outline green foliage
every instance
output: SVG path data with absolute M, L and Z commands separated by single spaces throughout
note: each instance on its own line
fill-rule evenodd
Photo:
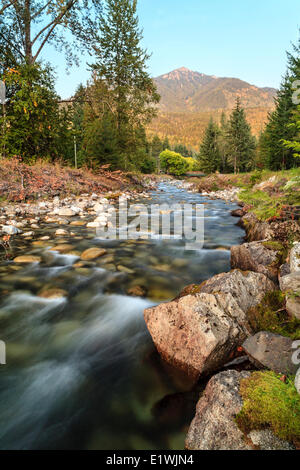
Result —
M 252 430 L 269 428 L 280 438 L 291 442 L 299 440 L 300 432 L 300 395 L 298 394 L 293 381 L 293 377 L 288 378 L 286 382 L 280 381 L 280 376 L 270 371 L 255 372 L 248 378 L 241 381 L 240 391 L 243 401 L 243 407 L 236 419 L 238 425 L 244 433 L 248 433 Z
M 85 160 L 91 165 L 92 162 L 95 166 L 105 165 L 109 164 L 111 169 L 113 170 L 119 167 L 120 163 L 120 157 L 118 148 L 117 131 L 116 124 L 112 115 L 107 112 L 101 119 L 92 121 L 86 126 L 83 143 L 83 148 L 85 152 Z
M 248 170 L 252 168 L 255 148 L 255 139 L 252 135 L 250 126 L 247 122 L 244 109 L 241 107 L 239 98 L 237 99 L 236 106 L 230 117 L 227 134 L 228 147 L 230 150 L 229 160 L 233 167 L 235 173 Z
M 175 152 L 168 150 L 164 150 L 160 155 L 160 159 L 161 167 L 166 173 L 171 174 L 176 176 L 180 176 L 184 174 L 188 171 L 189 167 L 189 162 L 183 157 Z
M 58 97 L 54 90 L 54 82 L 51 69 L 42 67 L 38 63 L 32 66 L 24 64 L 12 70 L 6 71 L 2 78 L 5 82 L 11 96 L 6 105 L 6 116 L 1 115 L 1 127 L 3 131 L 0 144 L 1 154 L 5 156 L 19 155 L 24 161 L 31 162 L 39 158 L 45 158 L 52 160 L 62 157 L 71 138 L 71 134 L 68 128 L 68 109 L 59 110 Z
M 140 45 L 142 38 L 138 23 L 138 18 L 136 14 L 137 6 L 136 0 L 107 0 L 105 12 L 101 16 L 99 36 L 94 48 L 96 55 L 96 62 L 93 67 L 100 82 L 107 86 L 110 111 L 114 114 L 117 128 L 118 143 L 119 151 L 125 169 L 132 167 L 137 146 L 135 141 L 136 130 L 149 123 L 156 113 L 156 105 L 159 99 L 154 83 L 146 70 L 146 64 L 150 56 Z
M 280 215 L 281 209 L 285 201 L 284 195 L 276 198 L 271 196 L 267 193 L 263 191 L 252 191 L 251 189 L 247 189 L 239 192 L 239 199 L 244 202 L 244 203 L 253 207 L 253 211 L 260 220 L 266 220 L 272 217 L 276 217 Z
M 294 340 L 300 339 L 300 321 L 295 318 L 290 318 L 285 309 L 285 295 L 280 291 L 275 291 L 266 294 L 261 303 L 255 307 L 251 308 L 247 313 L 247 316 L 254 331 L 269 331 L 273 333 L 292 338 Z
M 202 170 L 206 173 L 212 173 L 221 169 L 221 156 L 219 146 L 219 141 L 218 141 L 220 133 L 219 129 L 216 123 L 211 119 L 205 133 L 204 139 L 200 147 L 200 152 L 198 158 L 201 170 Z
M 273 113 L 271 113 L 269 121 L 261 138 L 260 147 L 260 152 L 266 167 L 275 170 L 291 168 L 299 163 L 294 157 L 300 153 L 299 144 L 299 109 L 293 101 L 293 96 L 295 96 L 295 91 L 294 82 L 300 79 L 300 41 L 298 46 L 294 46 L 294 54 L 288 54 L 288 69 L 276 97 L 275 102 L 276 107 Z

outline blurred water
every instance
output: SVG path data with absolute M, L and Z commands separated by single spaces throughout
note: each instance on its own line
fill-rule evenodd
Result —
M 240 243 L 243 233 L 229 212 L 237 206 L 220 201 L 211 201 L 197 194 L 189 193 L 170 184 L 161 184 L 147 204 L 178 202 L 205 203 L 205 245 L 202 251 L 185 251 L 184 242 L 171 240 L 103 241 L 95 239 L 85 227 L 76 227 L 77 237 L 67 241 L 73 245 L 75 254 L 61 255 L 49 251 L 52 241 L 40 247 L 27 246 L 28 252 L 43 255 L 43 262 L 14 271 L 12 263 L 2 264 L 1 275 L 2 301 L 0 307 L 0 338 L 7 343 L 7 365 L 0 367 L 0 449 L 183 449 L 186 429 L 191 417 L 182 396 L 178 380 L 167 371 L 156 353 L 143 321 L 143 310 L 160 301 L 171 299 L 186 285 L 195 282 L 199 283 L 215 274 L 229 269 L 229 246 Z M 91 246 L 103 246 L 108 250 L 108 260 L 104 258 L 80 268 L 73 266 L 81 251 Z M 59 299 L 45 299 L 36 295 L 44 286 L 65 289 L 65 296 Z M 143 288 L 147 298 L 129 297 L 126 291 L 136 286 Z M 117 272 L 120 265 L 126 268 L 127 272 Z

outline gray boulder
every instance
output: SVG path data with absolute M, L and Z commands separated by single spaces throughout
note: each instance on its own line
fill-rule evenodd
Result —
M 213 294 L 218 292 L 229 293 L 233 296 L 241 309 L 246 312 L 251 308 L 259 304 L 263 299 L 266 293 L 275 290 L 276 288 L 275 284 L 267 277 L 263 274 L 249 271 L 245 272 L 238 269 L 230 272 L 217 275 L 206 281 L 200 286 L 200 292 Z
M 258 367 L 270 369 L 277 373 L 288 374 L 295 374 L 297 370 L 298 366 L 292 362 L 293 348 L 293 341 L 289 338 L 268 332 L 260 332 L 255 335 L 247 339 L 242 346 L 244 350 L 248 355 L 251 361 Z
M 286 293 L 286 309 L 289 314 L 300 320 L 300 271 L 295 271 L 281 278 L 280 279 L 280 287 L 282 291 Z
M 244 271 L 254 271 L 263 274 L 276 283 L 278 279 L 279 268 L 282 263 L 282 252 L 279 244 L 265 241 L 263 242 L 253 242 L 231 247 L 231 264 L 232 268 L 238 268 Z
M 300 243 L 298 243 L 294 245 L 290 253 L 290 269 L 292 273 L 298 271 L 300 271 Z
M 190 426 L 185 443 L 186 449 L 191 450 L 252 450 L 258 448 L 262 450 L 289 450 L 295 448 L 288 443 L 277 438 L 271 431 L 259 430 L 251 431 L 249 435 L 245 436 L 237 425 L 235 419 L 237 414 L 241 411 L 243 404 L 242 398 L 239 391 L 241 380 L 250 377 L 250 372 L 240 372 L 229 370 L 215 375 L 208 383 L 203 395 L 198 402 L 195 416 Z
M 194 295 L 188 295 L 168 303 L 163 303 L 155 307 L 146 309 L 144 313 L 145 321 L 157 350 L 165 361 L 182 371 L 196 381 L 201 374 L 208 373 L 217 369 L 228 361 L 229 357 L 243 342 L 250 333 L 246 315 L 241 309 L 231 294 L 220 293 L 215 295 L 202 293 Z

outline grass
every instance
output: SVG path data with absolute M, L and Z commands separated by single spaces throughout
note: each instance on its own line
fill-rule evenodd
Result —
M 300 320 L 298 320 L 289 316 L 285 309 L 285 295 L 280 291 L 274 291 L 266 294 L 261 303 L 248 311 L 247 314 L 250 324 L 254 331 L 267 331 L 287 337 L 289 337 L 294 340 L 300 339 Z
M 298 394 L 294 384 L 294 377 L 287 378 L 286 382 L 280 380 L 280 376 L 271 371 L 253 372 L 250 377 L 241 381 L 240 392 L 243 399 L 243 407 L 236 419 L 237 423 L 241 430 L 247 434 L 252 430 L 263 429 L 271 429 L 275 435 L 284 440 L 291 442 L 299 442 L 300 434 L 300 395 Z

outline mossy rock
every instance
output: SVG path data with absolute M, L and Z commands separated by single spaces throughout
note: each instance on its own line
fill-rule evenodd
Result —
M 243 408 L 237 416 L 236 421 L 241 430 L 246 434 L 253 430 L 264 429 L 269 429 L 279 438 L 287 441 L 297 443 L 300 436 L 300 395 L 298 394 L 294 384 L 294 377 L 284 378 L 270 371 L 265 371 L 261 372 L 255 372 L 248 378 L 241 381 L 240 391 L 243 401 Z
M 300 321 L 295 318 L 290 317 L 285 309 L 285 295 L 279 290 L 277 291 L 269 292 L 264 297 L 261 303 L 254 307 L 248 310 L 247 315 L 249 323 L 255 332 L 263 331 L 267 331 L 294 339 L 300 339 Z

